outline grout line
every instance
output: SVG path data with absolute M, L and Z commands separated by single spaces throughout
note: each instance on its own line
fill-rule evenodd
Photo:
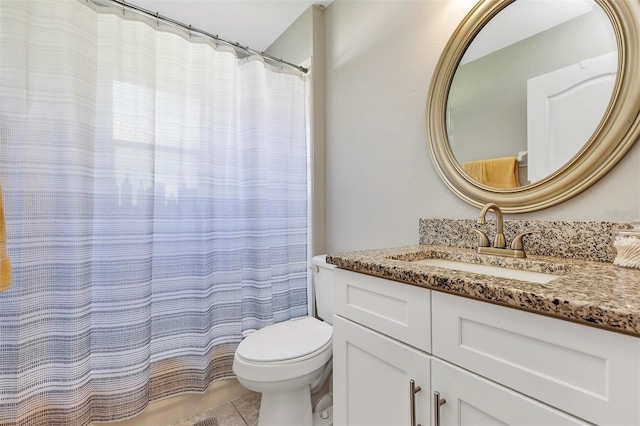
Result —
M 247 420 L 236 406 L 233 400 L 231 401 L 230 401 L 232 405 L 238 414 L 245 424 L 247 426 L 253 426 L 249 424 Z
M 247 421 L 242 414 L 238 409 L 233 402 L 232 400 L 231 403 L 231 404 L 237 413 L 243 421 L 246 426 L 250 426 Z
M 250 397 L 250 394 L 247 394 L 234 399 L 230 401 L 232 405 L 246 426 L 257 426 L 257 422 L 250 424 L 248 418 L 245 418 L 239 407 L 235 405 L 235 402 L 238 402 L 243 399 Z M 253 403 L 250 407 L 259 411 L 259 405 Z M 246 414 L 252 414 L 250 408 L 244 412 Z M 245 408 L 248 408 L 246 405 L 246 399 L 245 402 Z M 260 399 L 258 398 L 257 400 L 259 404 Z

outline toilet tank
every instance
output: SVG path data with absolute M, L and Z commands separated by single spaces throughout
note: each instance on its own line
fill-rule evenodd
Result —
M 332 325 L 333 307 L 333 292 L 334 270 L 337 266 L 325 262 L 326 255 L 320 255 L 312 258 L 313 282 L 317 312 L 317 316 Z

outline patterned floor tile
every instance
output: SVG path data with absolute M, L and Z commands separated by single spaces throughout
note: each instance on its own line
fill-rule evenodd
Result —
M 232 404 L 245 421 L 248 426 L 253 426 L 257 424 L 260 406 L 261 394 L 256 392 L 252 392 L 246 394 L 231 401 Z
M 197 423 L 209 419 L 216 419 L 217 426 L 256 426 L 257 424 L 260 402 L 260 393 L 249 393 L 233 400 L 189 417 L 169 426 L 192 426 Z

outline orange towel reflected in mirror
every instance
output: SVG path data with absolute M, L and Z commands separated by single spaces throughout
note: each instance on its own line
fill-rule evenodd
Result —
M 462 163 L 463 170 L 471 177 L 482 184 L 492 187 L 506 189 L 519 187 L 518 168 L 518 161 L 516 156 L 511 157 L 506 157 L 466 162 Z

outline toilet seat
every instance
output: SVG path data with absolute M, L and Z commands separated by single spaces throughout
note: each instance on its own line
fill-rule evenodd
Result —
M 332 334 L 332 327 L 328 324 L 311 317 L 304 317 L 290 320 L 268 326 L 249 335 L 241 342 L 237 349 L 237 354 L 246 361 L 256 363 L 279 363 L 300 360 L 314 354 L 331 342 Z
M 268 326 L 249 335 L 241 342 L 236 351 L 234 359 L 234 371 L 237 376 L 249 380 L 259 382 L 266 382 L 288 380 L 306 375 L 324 367 L 331 358 L 332 354 L 332 326 L 328 324 L 311 317 L 295 319 Z

